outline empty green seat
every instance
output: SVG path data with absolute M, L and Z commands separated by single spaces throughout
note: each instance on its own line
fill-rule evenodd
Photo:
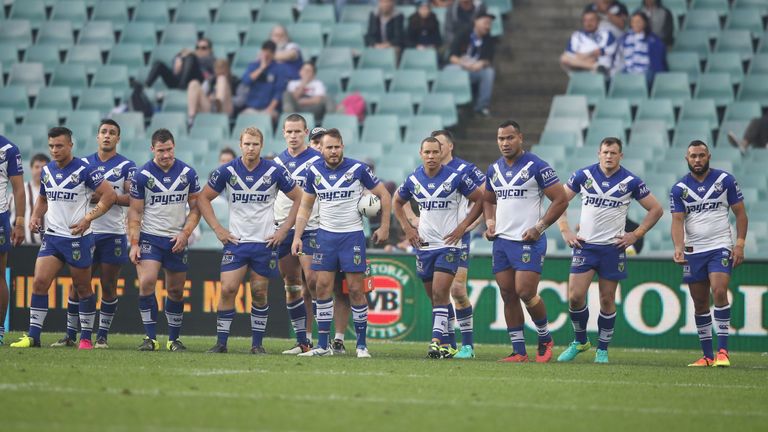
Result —
M 67 21 L 50 21 L 46 25 L 41 27 L 37 34 L 36 45 L 51 45 L 60 48 L 68 47 L 74 44 L 73 28 L 71 23 Z
M 384 72 L 385 78 L 391 78 L 394 71 L 397 69 L 396 64 L 396 57 L 394 48 L 386 48 L 382 49 L 372 48 L 365 48 L 362 52 L 358 64 L 358 68 L 376 68 L 380 69 Z
M 718 117 L 716 107 L 714 100 L 708 99 L 698 99 L 696 100 L 686 101 L 682 106 L 679 117 L 679 120 L 704 120 L 708 122 L 712 130 L 718 129 Z
M 651 93 L 653 99 L 669 99 L 675 107 L 681 106 L 682 102 L 691 98 L 691 92 L 687 74 L 679 72 L 663 72 L 655 75 L 655 77 Z
M 605 79 L 602 75 L 589 72 L 580 72 L 571 74 L 568 83 L 566 94 L 573 95 L 581 95 L 586 96 L 589 105 L 595 105 L 601 100 L 605 98 L 606 92 Z
M 359 23 L 367 26 L 370 14 L 373 10 L 372 6 L 365 4 L 366 5 L 358 4 L 346 4 L 341 12 L 340 20 L 338 21 L 345 23 Z
M 414 114 L 413 102 L 409 93 L 401 92 L 390 92 L 382 95 L 377 105 L 376 114 L 381 115 L 389 114 L 398 116 L 398 121 L 400 126 L 404 126 L 408 124 L 409 120 Z
M 283 3 L 265 3 L 259 10 L 257 21 L 261 22 L 266 21 L 279 23 L 283 25 L 287 25 L 294 22 L 293 12 L 293 8 L 291 4 Z
M 223 51 L 234 52 L 240 47 L 240 38 L 237 26 L 234 26 L 230 23 L 215 23 L 207 26 L 205 32 L 205 36 L 210 39 L 213 44 L 215 52 L 225 52 Z
M 87 88 L 82 91 L 78 101 L 78 109 L 83 110 L 96 110 L 103 114 L 109 113 L 115 107 L 115 94 L 111 88 Z
M 32 31 L 30 21 L 26 20 L 3 20 L 0 26 L 0 43 L 6 43 L 15 45 L 17 49 L 22 49 L 32 44 Z
M 439 71 L 436 78 L 433 88 L 433 92 L 441 92 L 453 94 L 456 105 L 463 105 L 472 101 L 472 93 L 469 75 L 467 71 L 455 68 L 447 68 Z
M 580 132 L 555 130 L 551 129 L 547 130 L 545 129 L 541 134 L 539 140 L 539 146 L 562 146 L 574 148 L 583 146 L 583 140 Z M 535 148 L 533 152 L 537 152 Z
M 26 0 L 20 1 L 18 0 L 12 3 L 11 10 L 9 16 L 10 19 L 24 19 L 29 20 L 32 22 L 38 22 L 45 21 L 46 19 L 45 3 L 41 0 Z
M 678 123 L 674 133 L 672 145 L 674 147 L 687 147 L 692 140 L 700 140 L 712 146 L 713 142 L 711 133 L 708 122 L 704 120 L 683 120 Z
M 550 109 L 548 119 L 569 118 L 579 121 L 581 128 L 585 128 L 589 123 L 589 114 L 586 97 L 577 95 L 559 95 L 554 97 Z
M 322 69 L 317 71 L 316 78 L 321 81 L 325 85 L 327 94 L 334 96 L 342 92 L 341 83 L 341 71 L 336 69 Z
M 42 63 L 16 63 L 11 65 L 9 77 L 8 81 L 8 85 L 25 86 L 30 94 L 36 94 L 38 90 L 46 85 L 43 66 Z
M 748 121 L 754 118 L 759 118 L 761 115 L 761 107 L 759 103 L 754 101 L 734 101 L 727 105 L 723 119 L 723 121 L 735 120 L 738 121 Z
M 702 11 L 712 11 L 718 15 L 723 16 L 727 14 L 729 9 L 729 5 L 728 0 L 692 0 L 691 5 L 691 10 L 689 10 L 689 15 L 691 12 Z
M 301 48 L 303 57 L 308 60 L 319 55 L 323 48 L 323 36 L 321 24 L 316 22 L 300 22 L 288 26 L 287 31 L 292 41 L 298 44 Z
M 743 79 L 744 75 L 741 58 L 739 54 L 735 52 L 719 52 L 710 54 L 707 62 L 706 73 L 727 73 L 730 75 L 731 83 L 732 85 L 740 84 Z
M 752 33 L 753 35 L 758 36 L 763 32 L 763 27 L 760 9 L 752 8 L 750 9 L 734 9 L 730 11 L 724 28 L 728 30 L 746 30 Z
M 96 110 L 79 110 L 66 113 L 59 113 L 66 119 L 64 124 L 68 126 L 73 123 L 86 124 L 91 128 L 95 129 L 99 123 L 102 118 L 102 114 Z
M 169 22 L 169 10 L 168 6 L 165 2 L 157 1 L 151 2 L 142 2 L 137 5 L 134 11 L 133 20 L 139 22 L 150 22 L 158 25 L 163 26 Z
M 328 44 L 329 47 L 346 47 L 361 52 L 365 47 L 364 33 L 363 28 L 361 25 L 354 23 L 337 23 L 332 29 L 329 37 Z
M 630 137 L 629 141 L 633 144 L 623 146 L 624 159 L 629 159 L 653 162 L 660 160 L 663 158 L 659 149 L 661 146 L 657 141 L 652 144 L 644 143 L 643 140 L 645 137 L 642 133 L 638 133 L 637 141 L 633 141 L 633 137 Z M 668 139 L 666 144 L 668 147 Z
M 73 28 L 80 29 L 88 20 L 86 5 L 84 1 L 78 0 L 70 0 L 66 1 L 58 1 L 54 3 L 51 15 L 51 20 L 55 20 L 59 22 L 69 22 Z
M 401 70 L 403 69 L 395 71 L 390 87 L 390 91 L 406 92 L 410 93 L 414 103 L 420 104 L 430 96 L 428 94 L 429 90 L 426 72 L 422 70 Z
M 618 74 L 613 78 L 608 95 L 611 98 L 625 98 L 629 100 L 631 105 L 636 105 L 642 100 L 647 99 L 648 95 L 647 82 L 644 75 L 636 74 Z
M 60 51 L 58 46 L 52 45 L 32 45 L 27 48 L 25 55 L 25 62 L 40 63 L 47 69 L 51 69 L 56 65 L 60 63 Z
M 427 129 L 431 129 L 431 131 L 435 131 L 443 129 L 444 126 L 441 117 L 436 115 L 416 115 L 409 118 L 406 126 L 408 129 L 417 127 Z
M 161 38 L 161 43 L 166 45 L 173 44 L 183 45 L 190 48 L 193 48 L 198 38 L 196 24 L 186 23 L 173 23 L 167 25 L 164 30 L 162 40 Z
M 709 38 L 715 38 L 720 30 L 720 23 L 718 15 L 715 11 L 709 10 L 690 10 L 685 17 L 683 26 L 683 30 L 697 30 L 704 31 Z
M 57 110 L 46 108 L 41 109 L 33 109 L 28 111 L 24 116 L 22 124 L 27 125 L 37 125 L 48 130 L 51 127 L 59 124 L 59 115 Z
M 319 23 L 325 25 L 331 25 L 335 24 L 336 20 L 334 8 L 333 4 L 307 4 L 301 12 L 299 19 L 299 22 L 306 22 Z
M 216 22 L 236 25 L 238 29 L 244 29 L 253 21 L 251 5 L 247 2 L 226 2 L 221 4 L 217 11 Z
M 768 12 L 768 0 L 733 0 L 732 10 L 745 9 L 756 9 L 760 15 L 766 15 Z
M 217 127 L 227 134 L 225 136 L 229 136 L 229 119 L 227 115 L 222 113 L 200 113 L 195 116 L 194 123 L 195 126 Z
M 397 116 L 393 115 L 372 115 L 366 117 L 363 127 L 361 139 L 363 143 L 370 141 L 382 142 L 386 145 L 396 144 L 401 142 L 400 129 L 398 122 Z
M 703 30 L 682 30 L 677 33 L 673 48 L 673 52 L 694 52 L 698 54 L 701 59 L 706 59 L 710 52 L 709 37 L 709 33 Z
M 108 21 L 110 22 L 119 29 L 127 23 L 129 19 L 127 7 L 125 2 L 121 0 L 104 0 L 96 3 L 91 16 L 91 20 Z
M 189 137 L 193 138 L 202 139 L 209 141 L 216 142 L 222 142 L 229 133 L 221 128 L 214 126 L 210 126 L 200 125 L 196 123 L 192 127 L 189 132 Z M 194 149 L 197 150 L 206 151 L 209 149 Z
M 376 103 L 386 91 L 384 83 L 384 79 L 382 71 L 378 69 L 358 69 L 352 71 L 347 88 L 347 92 L 359 91 L 368 103 Z
M 593 120 L 587 129 L 587 133 L 585 141 L 585 145 L 588 146 L 597 147 L 604 138 L 609 137 L 614 137 L 619 138 L 622 142 L 626 142 L 626 136 L 623 125 L 621 120 L 617 119 L 602 119 L 598 120 Z
M 50 85 L 55 86 L 70 87 L 73 96 L 78 96 L 82 90 L 88 86 L 86 69 L 84 65 L 80 64 L 61 64 L 54 67 L 51 79 Z
M 35 109 L 55 109 L 61 111 L 67 111 L 73 109 L 72 100 L 72 94 L 69 87 L 57 86 L 53 86 L 49 87 L 45 87 L 40 89 L 35 101 Z
M 157 43 L 157 38 L 156 34 L 157 30 L 155 24 L 151 22 L 131 22 L 126 25 L 121 34 L 120 43 L 133 43 L 140 44 L 144 50 L 151 50 Z
M 347 138 L 351 136 L 353 142 L 358 142 L 358 124 L 357 117 L 352 115 L 337 113 L 328 113 L 323 118 L 322 126 L 327 129 L 330 128 L 336 128 L 340 130 L 346 142 Z
M 749 69 L 749 74 L 768 74 L 768 53 L 761 53 L 755 55 L 750 62 Z
M 742 60 L 747 60 L 751 58 L 753 54 L 752 40 L 750 32 L 746 30 L 725 30 L 720 33 L 715 46 L 715 52 L 734 52 L 739 54 Z
M 632 117 L 630 104 L 627 99 L 604 99 L 599 101 L 595 107 L 593 114 L 593 119 L 602 119 L 615 118 L 621 120 L 624 128 L 629 128 L 632 122 Z
M 102 65 L 102 55 L 98 45 L 76 45 L 67 50 L 66 63 L 83 65 L 89 73 L 93 73 L 96 69 Z
M 186 114 L 188 110 L 188 105 L 187 92 L 184 90 L 168 90 L 165 95 L 163 101 L 162 109 L 167 112 L 171 111 L 175 111 L 182 112 Z
M 116 121 L 120 126 L 121 132 L 121 136 L 128 136 L 129 135 L 138 139 L 144 137 L 145 128 L 144 127 L 144 117 L 142 113 L 138 112 L 125 112 L 123 113 L 117 113 L 112 115 L 112 119 Z M 120 140 L 123 147 L 128 147 L 127 141 Z
M 211 22 L 211 16 L 209 8 L 207 4 L 196 2 L 185 2 L 184 7 L 177 8 L 175 13 L 174 20 L 175 23 L 186 23 L 195 24 L 201 26 L 205 26 Z
M 348 71 L 353 69 L 352 51 L 348 48 L 340 47 L 326 47 L 321 53 L 317 61 L 317 68 L 320 70 L 325 68 L 330 69 L 339 69 L 343 71 Z
M 15 110 L 17 115 L 23 115 L 29 108 L 29 100 L 26 88 L 22 86 L 9 85 L 5 87 L 0 87 L 0 108 L 9 108 Z
M 92 87 L 97 87 L 110 88 L 114 90 L 116 94 L 120 94 L 121 91 L 127 90 L 129 86 L 128 79 L 128 70 L 126 66 L 122 65 L 104 65 L 97 69 L 94 75 L 92 83 Z
M 112 47 L 115 42 L 115 37 L 114 28 L 111 22 L 107 21 L 89 21 L 83 28 L 80 33 L 78 40 L 78 44 L 83 45 L 98 45 L 102 50 L 106 50 Z
M 126 67 L 128 75 L 131 76 L 136 77 L 138 70 L 144 66 L 144 53 L 142 45 L 133 43 L 122 43 L 114 46 L 110 53 L 107 61 L 108 65 L 121 66 Z
M 449 93 L 431 93 L 426 97 L 425 97 L 419 107 L 418 112 L 419 115 L 438 115 L 442 118 L 444 126 L 451 127 L 458 123 L 458 115 L 453 94 Z
M 437 52 L 433 49 L 423 49 L 407 48 L 402 53 L 399 68 L 403 70 L 407 70 L 412 69 L 425 71 L 427 76 L 427 81 L 434 81 L 438 73 Z
M 265 137 L 272 137 L 274 133 L 273 132 L 272 121 L 269 115 L 256 113 L 249 113 L 245 114 L 240 114 L 237 118 L 232 133 L 232 139 L 239 139 L 240 133 L 247 127 L 256 127 L 263 133 Z
M 654 154 L 658 154 L 658 149 L 661 149 L 669 147 L 669 139 L 667 131 L 637 130 L 632 132 L 629 138 L 629 148 L 641 147 L 644 148 L 651 148 Z
M 738 100 L 743 101 L 756 101 L 764 108 L 768 106 L 768 74 L 751 74 L 746 76 L 739 90 Z
M 733 86 L 729 75 L 725 73 L 706 73 L 701 75 L 694 94 L 695 99 L 714 99 L 716 106 L 723 106 L 734 100 Z
M 643 101 L 639 104 L 636 116 L 636 120 L 659 120 L 664 121 L 667 129 L 672 129 L 675 125 L 675 117 L 673 105 L 671 101 L 667 99 L 654 99 Z
M 244 42 L 244 46 L 254 46 L 260 48 L 263 42 L 269 39 L 272 31 L 275 26 L 280 24 L 276 22 L 257 22 L 248 26 Z
M 187 123 L 186 120 L 186 113 L 178 112 L 159 112 L 154 114 L 147 130 L 147 133 L 151 135 L 155 130 L 162 128 L 167 128 L 173 131 L 173 132 L 176 137 L 181 136 L 186 136 Z
M 695 52 L 673 52 L 675 51 L 667 53 L 667 62 L 670 72 L 683 72 L 688 74 L 688 78 L 691 83 L 696 83 L 699 75 L 701 72 L 701 65 L 699 55 Z

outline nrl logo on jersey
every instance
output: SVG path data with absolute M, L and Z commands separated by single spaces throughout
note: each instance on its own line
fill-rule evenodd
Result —
M 593 180 L 591 179 L 587 179 L 584 184 L 584 188 L 586 189 L 590 189 L 591 188 L 593 184 Z
M 43 183 L 49 183 L 51 179 L 49 174 L 44 174 L 43 179 Z
M 320 185 L 321 181 L 321 178 L 319 177 L 315 177 L 314 179 L 314 183 L 316 186 Z
M 523 169 L 519 172 L 521 180 L 522 179 L 525 180 L 529 179 L 529 173 L 527 169 Z
M 714 184 L 714 191 L 719 193 L 723 191 L 723 188 L 722 183 L 718 182 Z
M 79 183 L 80 178 L 78 173 L 72 173 L 70 177 L 72 183 Z

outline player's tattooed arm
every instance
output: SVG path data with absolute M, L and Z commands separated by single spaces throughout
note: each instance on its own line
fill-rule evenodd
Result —
M 568 202 L 564 188 L 561 183 L 556 183 L 544 189 L 544 193 L 551 202 L 544 215 L 534 226 L 523 233 L 522 241 L 526 242 L 533 241 L 537 241 L 546 229 L 558 220 L 563 213 L 567 208 Z
M 313 208 L 316 198 L 316 194 L 304 192 L 302 195 L 299 209 L 296 217 L 294 237 L 291 250 L 293 255 L 302 255 L 303 253 L 302 249 L 303 245 L 301 239 L 302 236 L 307 224 Z
M 731 206 L 731 210 L 734 214 L 736 219 L 736 237 L 737 239 L 733 249 L 733 266 L 735 267 L 741 264 L 744 259 L 744 248 L 748 227 L 748 218 L 743 200 Z
M 104 215 L 114 204 L 117 198 L 116 194 L 110 184 L 103 180 L 94 191 L 99 194 L 100 198 L 95 207 L 90 210 L 80 221 L 70 226 L 72 236 L 73 235 L 79 235 L 88 230 L 92 221 Z
M 11 235 L 11 243 L 15 246 L 21 245 L 25 238 L 24 227 L 25 219 L 24 217 L 26 209 L 26 194 L 22 175 L 8 176 L 12 187 L 14 202 L 16 206 L 15 213 L 16 214 L 15 223 Z
M 185 224 L 180 232 L 171 239 L 173 246 L 171 250 L 172 253 L 180 253 L 187 247 L 189 238 L 198 224 L 201 218 L 200 211 L 197 204 L 199 193 L 190 193 L 188 200 L 188 204 L 190 208 L 190 212 L 187 216 Z

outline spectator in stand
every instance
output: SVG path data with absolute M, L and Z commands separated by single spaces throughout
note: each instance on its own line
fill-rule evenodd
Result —
M 453 5 L 454 1 L 452 0 L 432 0 L 431 3 L 432 7 L 439 8 L 449 8 Z
M 627 25 L 628 17 L 628 10 L 624 4 L 615 0 L 596 0 L 585 7 L 584 11 L 592 11 L 597 13 L 600 18 L 600 28 L 609 31 L 617 40 L 622 36 Z
M 746 129 L 742 139 L 739 139 L 733 131 L 728 131 L 728 139 L 731 145 L 738 147 L 744 154 L 748 147 L 759 148 L 766 148 L 768 145 L 768 111 L 762 117 L 752 119 Z
M 448 7 L 446 11 L 444 35 L 443 39 L 447 46 L 451 46 L 455 37 L 471 31 L 474 25 L 475 18 L 480 15 L 486 13 L 486 7 L 481 0 L 454 0 L 452 5 Z
M 618 44 L 614 68 L 622 73 L 629 74 L 644 74 L 650 85 L 656 73 L 667 70 L 666 57 L 666 47 L 659 37 L 650 31 L 648 17 L 642 12 L 638 11 L 631 16 L 630 25 L 630 30 L 623 35 Z
M 662 0 L 643 0 L 643 5 L 637 10 L 646 14 L 649 19 L 651 32 L 657 35 L 665 44 L 668 47 L 672 46 L 674 39 L 674 17 L 670 10 L 662 5 Z
M 210 78 L 214 73 L 214 59 L 211 41 L 206 38 L 200 38 L 197 42 L 194 51 L 183 49 L 176 55 L 172 61 L 172 68 L 162 61 L 157 60 L 153 63 L 145 81 L 145 87 L 151 87 L 159 76 L 168 88 L 185 90 L 191 81 L 195 80 L 202 82 Z
M 459 68 L 469 72 L 471 82 L 478 85 L 478 92 L 475 100 L 474 111 L 485 116 L 490 116 L 489 106 L 492 93 L 495 74 L 492 64 L 495 48 L 495 40 L 490 35 L 491 24 L 495 17 L 488 14 L 479 14 L 474 21 L 474 27 L 470 31 L 455 37 L 450 50 L 449 65 L 445 68 Z
M 233 94 L 239 83 L 239 79 L 231 73 L 229 62 L 225 59 L 217 59 L 214 64 L 214 76 L 210 78 L 202 83 L 196 80 L 190 82 L 187 89 L 188 93 L 188 118 L 192 121 L 198 112 L 209 112 L 224 113 L 231 117 L 234 111 L 233 104 Z
M 284 112 L 312 112 L 317 120 L 321 119 L 326 112 L 333 111 L 328 105 L 330 99 L 326 94 L 326 89 L 322 81 L 316 79 L 316 68 L 311 62 L 307 62 L 301 67 L 299 79 L 289 81 L 282 100 Z
M 229 147 L 225 147 L 221 149 L 219 156 L 219 166 L 226 164 L 237 158 L 237 155 L 233 149 Z
M 365 37 L 365 43 L 367 47 L 382 48 L 394 48 L 398 51 L 403 46 L 405 41 L 404 18 L 402 14 L 395 9 L 395 0 L 379 0 L 377 8 L 370 13 L 368 27 Z
M 416 12 L 409 17 L 408 23 L 406 45 L 411 48 L 416 48 L 421 49 L 430 48 L 439 49 L 442 43 L 439 22 L 436 15 L 432 11 L 428 0 L 420 0 Z
M 30 220 L 32 211 L 39 195 L 42 169 L 46 165 L 50 162 L 49 157 L 42 153 L 38 153 L 33 156 L 30 163 L 31 180 L 24 183 L 26 202 L 24 218 L 26 222 Z M 42 240 L 42 234 L 36 232 L 32 233 L 27 223 L 24 227 L 25 236 L 24 244 L 41 244 Z M 16 218 L 16 208 L 13 194 L 9 194 L 10 201 L 9 206 L 10 216 L 10 220 L 15 222 Z
M 560 62 L 564 70 L 569 73 L 573 71 L 596 71 L 608 76 L 612 66 L 617 43 L 615 38 L 609 31 L 599 28 L 600 18 L 596 12 L 588 10 L 582 13 L 582 29 L 573 33 L 570 38 L 565 52 L 561 55 Z
M 290 75 L 286 71 L 285 65 L 278 63 L 275 59 L 276 45 L 273 41 L 269 40 L 262 44 L 258 60 L 249 64 L 241 79 L 241 83 L 249 88 L 246 96 L 244 113 L 266 113 L 275 121 L 279 114 L 280 103 Z
M 299 71 L 304 63 L 302 58 L 300 46 L 296 43 L 291 41 L 287 31 L 285 27 L 281 25 L 277 25 L 272 30 L 270 38 L 276 45 L 275 61 L 286 65 L 290 80 L 299 78 Z

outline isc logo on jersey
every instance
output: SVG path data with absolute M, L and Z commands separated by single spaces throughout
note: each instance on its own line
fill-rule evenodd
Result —
M 369 306 L 369 318 L 368 336 L 377 339 L 402 339 L 413 330 L 416 316 L 415 309 L 415 297 L 417 278 L 415 273 L 408 267 L 398 261 L 382 258 L 371 258 L 370 263 L 371 276 L 375 289 L 367 294 Z

